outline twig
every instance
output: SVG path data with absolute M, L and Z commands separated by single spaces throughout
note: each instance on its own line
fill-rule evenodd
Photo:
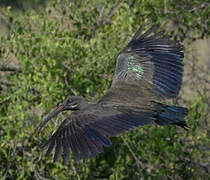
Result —
M 0 71 L 5 71 L 18 72 L 22 72 L 22 69 L 21 68 L 17 68 L 8 66 L 1 66 L 0 69 Z
M 188 11 L 191 13 L 199 9 L 204 9 L 202 8 L 208 7 L 208 3 L 205 2 L 198 7 L 194 7 L 194 8 Z
M 1 80 L 0 84 L 6 86 L 12 86 L 13 84 L 8 81 L 4 80 Z
M 134 152 L 133 151 L 130 146 L 124 138 L 122 138 L 124 142 L 124 143 L 128 148 L 132 155 L 136 161 L 137 166 L 139 170 L 140 175 L 143 176 L 141 168 L 142 167 L 144 166 L 142 164 L 136 156 Z
M 116 2 L 113 8 L 112 7 L 109 13 L 109 18 L 111 19 L 115 13 L 122 5 L 121 3 L 117 2 Z

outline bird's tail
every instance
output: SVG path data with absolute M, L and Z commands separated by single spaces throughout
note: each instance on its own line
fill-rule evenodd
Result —
M 187 130 L 189 127 L 184 119 L 185 115 L 186 117 L 188 113 L 188 109 L 183 107 L 175 106 L 171 106 L 159 103 L 156 103 L 156 111 L 157 109 L 155 116 L 155 123 L 157 123 L 159 125 L 165 125 L 172 124 L 177 125 Z

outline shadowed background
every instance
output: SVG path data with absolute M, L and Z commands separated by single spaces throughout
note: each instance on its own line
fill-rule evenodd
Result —
M 0 8 L 0 119 L 0 177 L 18 179 L 70 179 L 162 179 L 169 179 L 206 178 L 209 173 L 209 129 L 210 77 L 209 70 L 210 66 L 209 51 L 209 7 L 206 1 L 170 1 L 166 0 L 150 1 L 135 0 L 121 1 L 43 1 L 36 0 L 32 1 L 0 1 Z M 133 131 L 112 139 L 114 146 L 110 149 L 105 149 L 105 153 L 101 154 L 84 165 L 78 165 L 72 160 L 67 167 L 62 166 L 61 162 L 53 163 L 52 158 L 42 156 L 41 142 L 45 141 L 67 114 L 64 113 L 47 126 L 40 136 L 34 136 L 28 140 L 35 127 L 48 112 L 69 95 L 75 94 L 85 96 L 87 100 L 95 101 L 106 92 L 110 85 L 115 68 L 115 61 L 119 52 L 128 42 L 140 25 L 147 25 L 148 23 L 160 25 L 160 30 L 165 29 L 175 39 L 181 40 L 185 47 L 185 74 L 182 89 L 179 96 L 173 103 L 190 108 L 190 113 L 187 120 L 192 129 L 188 132 L 175 127 L 158 127 L 154 124 L 146 127 L 141 127 Z

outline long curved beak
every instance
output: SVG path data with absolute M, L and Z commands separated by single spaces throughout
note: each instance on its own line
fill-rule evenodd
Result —
M 61 112 L 65 110 L 65 104 L 63 103 L 60 105 L 53 111 L 43 118 L 43 120 L 38 127 L 37 131 L 38 131 L 39 134 L 41 130 L 47 123 L 47 122 L 57 115 Z

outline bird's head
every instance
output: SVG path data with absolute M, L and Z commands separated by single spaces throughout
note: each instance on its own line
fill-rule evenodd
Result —
M 79 96 L 70 96 L 64 101 L 65 102 L 60 105 L 61 111 L 67 110 L 71 110 L 75 111 L 80 109 L 86 105 L 87 105 L 87 101 L 83 98 L 85 97 Z
M 83 107 L 84 107 L 88 104 L 86 100 L 85 101 L 84 97 L 80 96 L 69 96 L 66 100 L 57 107 L 50 113 L 46 116 L 45 116 L 43 120 L 39 126 L 39 132 L 42 128 L 47 122 L 60 113 L 64 111 L 70 110 L 75 111 L 79 110 Z

